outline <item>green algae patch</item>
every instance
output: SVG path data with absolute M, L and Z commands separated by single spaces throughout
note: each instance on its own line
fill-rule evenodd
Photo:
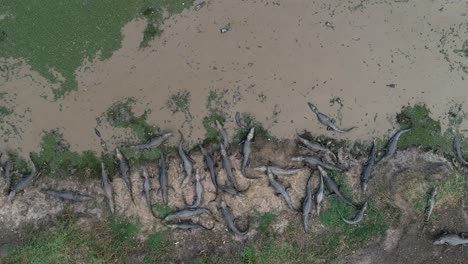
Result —
M 272 136 L 270 132 L 263 126 L 263 124 L 256 120 L 251 114 L 247 113 L 241 113 L 241 117 L 244 123 L 249 127 L 255 127 L 254 140 L 257 139 L 262 139 L 268 141 L 272 140 L 276 140 L 276 138 Z M 237 145 L 243 142 L 246 138 L 249 132 L 249 129 L 246 129 L 237 127 L 234 133 L 232 143 L 233 145 Z
M 40 172 L 45 175 L 55 177 L 72 176 L 76 176 L 80 178 L 88 178 L 97 177 L 101 172 L 101 159 L 97 157 L 95 153 L 91 151 L 85 151 L 81 153 L 70 151 L 70 145 L 63 139 L 63 135 L 57 130 L 52 130 L 44 134 L 42 138 L 40 151 L 31 153 L 31 158 Z M 108 171 L 109 172 L 114 172 L 115 170 L 111 157 L 107 156 L 102 157 Z
M 172 112 L 173 113 L 179 113 L 177 112 L 187 113 L 189 112 L 190 104 L 190 93 L 187 91 L 181 91 L 183 92 L 178 92 L 175 94 L 171 95 L 168 101 L 167 102 L 167 106 Z
M 105 114 L 107 120 L 112 127 L 125 128 L 130 130 L 138 140 L 138 144 L 147 142 L 160 134 L 160 129 L 157 127 L 147 123 L 146 119 L 149 112 L 145 111 L 142 115 L 138 116 L 132 111 L 132 106 L 136 101 L 132 98 L 127 98 L 127 99 L 114 103 L 107 111 Z M 127 147 L 122 147 L 122 151 L 125 157 L 132 162 L 147 160 L 155 160 L 160 158 L 160 148 L 156 148 L 144 150 L 140 150 Z
M 397 116 L 397 120 L 402 129 L 411 128 L 411 130 L 405 134 L 401 136 L 398 146 L 399 149 L 406 149 L 415 146 L 420 146 L 427 149 L 438 151 L 449 157 L 453 157 L 453 137 L 452 128 L 454 128 L 460 124 L 460 120 L 456 116 L 456 114 L 451 111 L 449 113 L 450 128 L 446 131 L 442 131 L 440 121 L 434 120 L 431 116 L 430 110 L 424 104 L 416 104 L 418 105 L 404 107 L 401 112 Z M 468 149 L 468 141 L 461 138 L 462 149 Z
M 440 150 L 446 153 L 451 152 L 451 142 L 450 138 L 443 134 L 442 131 L 440 121 L 437 121 L 431 118 L 429 109 L 424 105 L 405 106 L 397 116 L 397 120 L 402 129 L 411 128 L 411 130 L 402 136 L 398 144 L 398 148 L 405 149 L 412 146 L 424 146 L 436 150 Z
M 157 37 L 161 35 L 163 31 L 161 26 L 164 24 L 164 20 L 171 16 L 175 14 L 181 13 L 183 10 L 192 6 L 195 0 L 148 0 L 144 1 L 145 5 L 142 12 L 147 21 L 147 25 L 144 31 L 143 38 L 140 44 L 140 48 L 147 47 L 152 40 Z M 164 16 L 164 12 L 167 12 L 167 16 Z
M 203 144 L 206 145 L 216 143 L 220 143 L 222 139 L 221 138 L 218 131 L 216 130 L 215 125 L 216 121 L 217 121 L 222 125 L 224 124 L 225 120 L 225 118 L 223 114 L 219 112 L 213 112 L 208 116 L 204 117 L 204 118 L 202 122 L 204 127 L 206 131 L 205 135 L 205 139 L 203 140 Z
M 55 99 L 61 98 L 70 92 L 77 89 L 78 85 L 75 74 L 85 60 L 91 61 L 95 59 L 105 60 L 111 57 L 114 52 L 120 48 L 123 36 L 121 31 L 123 26 L 134 18 L 145 17 L 148 23 L 141 46 L 147 46 L 151 40 L 162 32 L 161 27 L 166 19 L 172 15 L 192 6 L 193 0 L 145 0 L 123 1 L 104 0 L 96 1 L 35 0 L 26 1 L 4 0 L 1 5 L 0 18 L 0 57 L 7 58 L 24 59 L 31 67 L 35 71 L 51 83 L 59 83 L 59 88 L 53 90 Z M 168 16 L 162 16 L 166 12 Z
M 12 113 L 13 112 L 9 109 L 3 106 L 0 106 L 0 120 L 7 116 L 8 115 Z
M 140 142 L 143 143 L 151 139 L 157 135 L 159 129 L 155 126 L 149 125 L 146 121 L 147 116 L 148 112 L 146 111 L 140 116 L 135 115 L 132 109 L 132 105 L 136 102 L 134 98 L 129 98 L 115 103 L 107 110 L 106 115 L 107 120 L 112 126 L 120 128 L 127 128 L 131 130 L 135 135 Z

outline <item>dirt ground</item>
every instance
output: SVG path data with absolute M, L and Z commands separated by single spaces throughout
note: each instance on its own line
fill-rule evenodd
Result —
M 359 177 L 363 158 L 350 158 L 340 165 L 346 168 L 345 177 L 356 201 L 361 201 L 366 199 L 383 201 L 399 211 L 396 223 L 388 222 L 389 228 L 382 238 L 368 242 L 365 247 L 348 256 L 342 256 L 340 263 L 462 263 L 468 256 L 468 251 L 463 247 L 434 246 L 431 241 L 443 231 L 461 232 L 467 229 L 468 221 L 462 200 L 455 203 L 443 203 L 436 206 L 434 213 L 436 218 L 423 228 L 423 211 L 417 211 L 405 188 L 418 175 L 438 182 L 453 173 L 454 168 L 450 161 L 438 155 L 416 149 L 398 152 L 397 156 L 386 164 L 376 168 L 374 176 L 370 184 L 369 195 L 363 195 L 359 188 Z M 292 141 L 285 140 L 280 142 L 257 142 L 254 149 L 252 163 L 248 172 L 249 177 L 258 177 L 258 179 L 247 179 L 239 174 L 240 160 L 237 150 L 233 149 L 230 157 L 236 170 L 235 175 L 241 187 L 248 191 L 238 196 L 225 195 L 226 202 L 232 210 L 240 229 L 248 228 L 249 232 L 245 237 L 234 236 L 227 231 L 225 224 L 214 200 L 213 186 L 204 167 L 202 156 L 198 154 L 192 155 L 196 166 L 204 179 L 202 183 L 205 190 L 202 206 L 210 209 L 214 215 L 203 215 L 194 219 L 195 222 L 214 229 L 210 231 L 200 230 L 171 232 L 170 239 L 175 246 L 171 259 L 176 261 L 189 262 L 198 257 L 231 256 L 243 248 L 244 243 L 255 240 L 258 235 L 258 222 L 255 215 L 265 212 L 275 212 L 279 218 L 272 223 L 274 233 L 280 235 L 286 232 L 287 227 L 292 225 L 301 226 L 300 215 L 288 208 L 280 196 L 276 196 L 263 173 L 254 172 L 253 167 L 264 165 L 268 159 L 278 166 L 304 168 L 295 176 L 279 176 L 284 185 L 291 186 L 288 190 L 295 208 L 300 208 L 301 199 L 304 195 L 304 187 L 311 170 L 299 163 L 290 161 L 291 156 L 308 153 L 303 147 L 299 147 Z M 7 204 L 0 209 L 0 220 L 3 224 L 0 249 L 6 250 L 18 242 L 14 238 L 21 225 L 27 223 L 38 226 L 51 221 L 65 212 L 76 214 L 84 225 L 103 219 L 107 206 L 99 181 L 88 183 L 40 178 L 24 193 L 17 196 L 12 205 Z M 138 195 L 142 190 L 142 179 L 138 172 L 140 168 L 132 168 L 133 193 L 136 200 L 134 205 L 123 182 L 119 177 L 114 177 L 113 186 L 116 208 L 117 212 L 140 221 L 143 233 L 158 230 L 168 230 L 148 209 L 143 196 Z M 188 203 L 192 203 L 193 186 L 189 184 L 181 188 L 182 175 L 179 160 L 174 157 L 169 157 L 168 167 L 169 183 L 173 188 L 169 193 L 169 205 L 173 208 L 185 208 L 184 200 Z M 74 203 L 64 202 L 46 195 L 41 190 L 45 188 L 73 190 L 89 194 L 95 199 L 84 203 Z M 311 232 L 323 232 L 324 228 L 314 213 L 311 220 Z M 152 165 L 147 166 L 153 176 L 152 187 L 156 190 L 159 186 L 157 179 L 158 170 Z M 217 166 L 221 183 L 227 181 L 222 166 Z M 161 202 L 161 195 L 152 191 L 153 203 Z M 137 260 L 144 257 L 144 253 L 134 256 L 134 263 L 142 263 Z M 317 185 L 319 177 L 313 177 L 313 186 Z M 302 227 L 294 236 L 302 237 Z M 323 211 L 329 206 L 326 197 Z M 341 149 L 341 156 L 346 156 L 345 152 Z M 277 149 L 282 149 L 281 154 L 277 154 Z M 216 159 L 220 165 L 219 156 L 215 155 Z M 325 263 L 317 259 L 316 263 Z
M 100 151 L 98 141 L 93 131 L 97 120 L 114 102 L 130 97 L 137 98 L 136 112 L 150 111 L 148 122 L 168 130 L 182 129 L 192 143 L 204 138 L 203 117 L 208 116 L 207 100 L 210 90 L 223 97 L 213 104 L 226 113 L 228 129 L 235 127 L 233 117 L 236 111 L 249 112 L 278 138 L 292 138 L 297 130 L 305 129 L 319 133 L 327 132 L 316 121 L 305 103 L 311 101 L 345 127 L 356 126 L 360 128 L 339 137 L 368 140 L 372 136 L 385 134 L 392 128 L 394 115 L 404 104 L 420 102 L 427 103 L 435 118 L 445 118 L 453 104 L 461 104 L 463 113 L 468 109 L 463 100 L 466 95 L 464 73 L 459 67 L 466 61 L 453 50 L 461 48 L 467 35 L 462 24 L 466 14 L 466 4 L 462 1 L 299 1 L 278 2 L 272 1 L 211 1 L 199 11 L 187 10 L 166 22 L 162 36 L 151 43 L 150 48 L 138 49 L 145 24 L 143 20 L 133 21 L 123 28 L 124 38 L 122 47 L 109 60 L 86 62 L 77 72 L 79 89 L 62 100 L 52 101 L 50 84 L 25 66 L 14 69 L 9 82 L 0 81 L 5 102 L 14 110 L 3 125 L 4 129 L 16 127 L 17 131 L 10 134 L 2 148 L 16 150 L 24 154 L 38 149 L 41 133 L 59 127 L 74 151 L 90 150 Z M 170 95 L 184 91 L 190 92 L 189 113 L 172 113 L 166 106 Z M 111 144 L 120 144 L 119 139 L 109 139 L 123 131 L 102 124 L 101 130 Z M 219 29 L 229 24 L 232 30 L 224 34 L 219 33 Z

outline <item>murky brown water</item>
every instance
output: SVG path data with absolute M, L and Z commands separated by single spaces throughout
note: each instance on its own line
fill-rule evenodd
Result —
M 16 112 L 6 120 L 18 128 L 18 132 L 8 136 L 10 140 L 3 147 L 26 153 L 38 149 L 42 131 L 60 128 L 73 150 L 101 150 L 93 130 L 97 119 L 115 101 L 130 97 L 137 98 L 136 111 L 152 110 L 148 117 L 149 123 L 170 130 L 181 129 L 193 142 L 204 137 L 203 118 L 208 115 L 207 100 L 210 89 L 224 95 L 219 107 L 229 115 L 227 129 L 235 127 L 233 117 L 236 111 L 249 112 L 277 137 L 292 137 L 297 130 L 307 129 L 319 133 L 327 133 L 307 107 L 308 100 L 315 103 L 319 109 L 333 117 L 344 127 L 356 126 L 360 128 L 338 137 L 353 139 L 368 139 L 372 136 L 385 134 L 393 126 L 395 113 L 404 105 L 425 101 L 436 118 L 445 117 L 448 110 L 454 103 L 463 103 L 468 93 L 463 70 L 449 68 L 465 59 L 452 51 L 456 47 L 460 48 L 468 35 L 459 24 L 466 19 L 467 6 L 464 1 L 319 1 L 294 0 L 285 2 L 214 0 L 198 12 L 191 10 L 169 20 L 161 37 L 145 50 L 138 49 L 144 27 L 144 21 L 134 21 L 123 29 L 125 37 L 122 48 L 108 60 L 87 63 L 78 73 L 79 90 L 56 102 L 44 98 L 52 98 L 49 84 L 37 74 L 21 69 L 26 75 L 1 84 L 0 89 Z M 190 119 L 183 113 L 173 114 L 166 106 L 169 95 L 185 90 L 190 92 Z M 101 132 L 108 138 L 123 132 L 109 127 Z M 219 29 L 229 23 L 233 29 L 221 35 Z M 334 97 L 339 97 L 343 105 L 329 103 Z M 443 33 L 453 28 L 458 35 Z M 448 52 L 449 63 L 440 50 Z M 443 35 L 447 40 L 440 45 Z M 463 110 L 468 111 L 468 106 L 463 105 Z M 397 84 L 392 89 L 388 84 Z M 116 139 L 113 144 L 121 143 Z

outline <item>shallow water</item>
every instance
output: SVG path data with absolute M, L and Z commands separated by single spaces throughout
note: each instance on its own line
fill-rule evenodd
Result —
M 220 0 L 211 2 L 199 11 L 189 10 L 168 20 L 161 37 L 144 50 L 138 48 L 145 25 L 144 21 L 134 21 L 125 26 L 123 46 L 109 60 L 88 62 L 76 73 L 80 88 L 63 99 L 52 101 L 51 85 L 26 66 L 18 67 L 8 81 L 0 80 L 0 92 L 6 92 L 2 100 L 15 111 L 1 124 L 6 142 L 1 148 L 15 150 L 24 154 L 38 149 L 42 132 L 58 127 L 73 150 L 100 150 L 99 142 L 93 131 L 99 117 L 115 102 L 130 97 L 136 98 L 135 111 L 140 114 L 149 108 L 148 122 L 168 130 L 181 129 L 190 141 L 195 142 L 204 137 L 203 117 L 210 114 L 206 101 L 211 90 L 224 96 L 211 106 L 226 113 L 228 131 L 235 127 L 234 113 L 238 111 L 250 113 L 277 137 L 292 138 L 296 132 L 305 129 L 318 133 L 330 134 L 316 119 L 307 106 L 307 102 L 312 102 L 344 128 L 354 126 L 359 128 L 345 134 L 332 134 L 339 138 L 370 140 L 374 136 L 380 136 L 395 130 L 395 115 L 406 104 L 426 103 L 435 118 L 440 118 L 447 125 L 447 113 L 454 105 L 461 104 L 461 113 L 468 110 L 464 102 L 468 92 L 462 66 L 468 59 L 453 50 L 460 49 L 468 36 L 465 31 L 466 3 L 462 1 L 328 1 L 320 0 L 315 2 L 298 0 L 282 2 Z M 167 106 L 168 99 L 173 93 L 190 91 L 190 113 L 172 113 Z M 121 144 L 127 131 L 113 128 L 103 123 L 100 127 L 102 133 L 111 145 Z M 218 30 L 228 24 L 233 29 L 223 35 Z M 468 127 L 464 122 L 462 128 Z

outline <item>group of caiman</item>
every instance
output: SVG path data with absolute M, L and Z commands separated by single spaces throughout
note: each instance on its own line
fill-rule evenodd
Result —
M 280 168 L 270 162 L 264 166 L 253 168 L 253 171 L 265 173 L 269 183 L 276 194 L 281 196 L 289 209 L 302 212 L 303 223 L 305 232 L 309 230 L 309 220 L 314 206 L 316 215 L 320 215 L 321 205 L 326 196 L 325 189 L 331 194 L 336 195 L 337 199 L 346 205 L 357 209 L 354 217 L 350 219 L 341 218 L 347 224 L 354 225 L 362 221 L 369 206 L 368 200 L 357 204 L 346 197 L 342 192 L 333 178 L 327 171 L 343 171 L 337 156 L 327 147 L 297 134 L 297 141 L 303 146 L 315 154 L 291 157 L 291 161 L 298 162 L 319 172 L 318 186 L 314 188 L 312 184 L 313 172 L 307 179 L 301 208 L 294 208 L 293 204 L 286 187 L 279 178 L 285 176 L 298 174 L 304 168 Z M 220 139 L 218 148 L 227 182 L 219 183 L 215 160 L 208 147 L 199 144 L 199 148 L 204 158 L 205 165 L 216 193 L 217 207 L 230 231 L 239 236 L 244 236 L 248 234 L 249 228 L 242 230 L 235 225 L 232 210 L 227 204 L 224 195 L 236 195 L 244 192 L 249 188 L 241 189 L 236 179 L 234 167 L 228 155 L 229 139 L 227 132 L 219 121 L 215 121 L 214 128 L 218 131 Z M 193 203 L 163 218 L 162 222 L 171 228 L 184 229 L 193 229 L 198 228 L 211 229 L 200 223 L 193 222 L 194 217 L 204 214 L 213 215 L 212 211 L 207 208 L 201 207 L 202 203 L 204 190 L 199 169 L 194 167 L 194 162 L 184 149 L 184 137 L 180 131 L 180 142 L 178 146 L 178 154 L 180 158 L 183 172 L 182 187 L 191 182 L 196 193 Z M 374 170 L 392 158 L 396 152 L 399 139 L 412 128 L 407 128 L 396 132 L 388 141 L 385 153 L 378 158 L 376 144 L 374 139 L 367 161 L 363 165 L 360 179 L 362 192 L 366 193 Z M 1 207 L 8 203 L 12 203 L 17 193 L 23 190 L 40 175 L 31 159 L 31 173 L 21 179 L 12 187 L 13 162 L 7 158 L 1 167 L 6 185 L 4 191 L 6 197 Z M 259 178 L 247 176 L 247 169 L 252 151 L 251 146 L 254 141 L 256 126 L 245 122 L 238 111 L 235 116 L 236 124 L 247 132 L 242 145 L 242 158 L 240 174 L 251 181 Z M 159 191 L 163 204 L 167 205 L 169 201 L 168 194 L 170 188 L 164 152 L 161 147 L 159 163 Z M 133 191 L 129 164 L 121 150 L 117 147 L 114 152 L 116 160 L 119 165 L 119 173 L 123 180 L 133 202 Z M 318 121 L 330 131 L 338 133 L 345 133 L 357 128 L 353 127 L 345 129 L 338 127 L 333 119 L 321 112 L 312 103 L 308 103 L 309 108 L 316 116 Z M 94 199 L 90 195 L 71 191 L 43 189 L 45 194 L 65 200 L 80 202 Z M 468 235 L 463 233 L 457 234 L 444 233 L 434 241 L 435 245 L 443 244 L 456 245 L 468 245 Z M 154 216 L 151 197 L 152 185 L 150 175 L 145 167 L 141 167 L 139 171 L 143 177 L 142 188 L 148 209 Z M 101 160 L 102 178 L 102 184 L 110 211 L 114 213 L 114 206 L 113 189 L 103 162 Z M 160 147 L 174 134 L 167 132 L 143 144 L 130 146 L 129 148 L 142 151 Z M 436 202 L 437 186 L 431 190 L 426 207 L 425 224 L 429 220 Z M 455 133 L 453 145 L 456 158 L 463 165 L 468 165 L 468 161 L 463 160 L 459 135 Z M 105 152 L 109 150 L 100 132 L 95 128 L 96 133 Z

